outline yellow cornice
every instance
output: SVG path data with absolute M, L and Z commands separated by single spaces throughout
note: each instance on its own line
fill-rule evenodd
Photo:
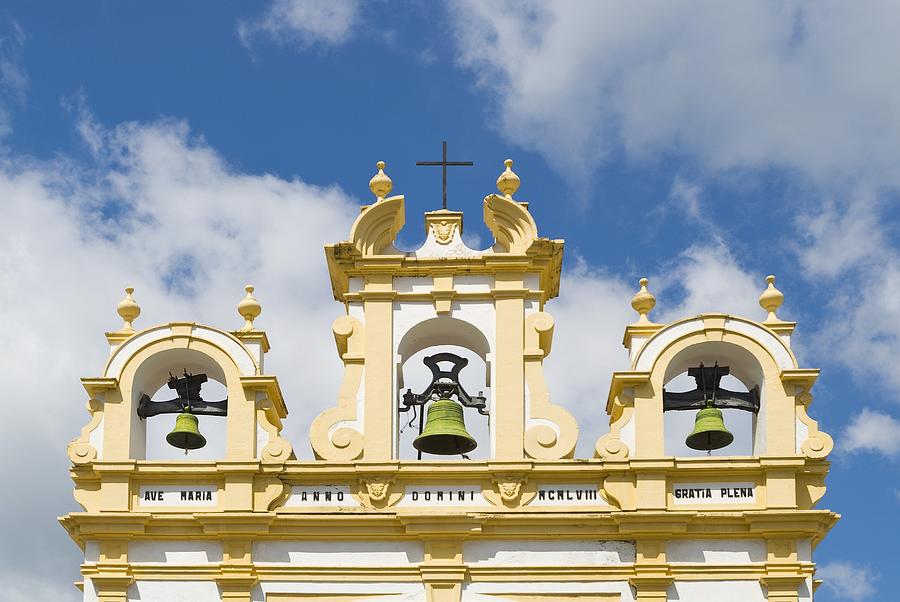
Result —
M 240 378 L 242 385 L 245 389 L 252 389 L 264 391 L 266 395 L 274 404 L 280 417 L 283 418 L 287 416 L 288 410 L 284 400 L 283 395 L 276 377 L 269 375 L 255 375 L 253 376 L 241 376 Z
M 807 390 L 811 389 L 820 374 L 820 369 L 791 369 L 787 370 L 782 370 L 781 377 L 782 382 L 795 384 L 800 386 Z
M 436 509 L 425 511 L 409 508 L 392 511 L 270 512 L 185 513 L 171 516 L 157 513 L 73 513 L 59 519 L 74 540 L 82 545 L 85 539 L 122 538 L 217 539 L 223 537 L 263 537 L 267 539 L 372 539 L 449 537 L 454 538 L 541 538 L 550 536 L 565 539 L 598 538 L 608 539 L 675 538 L 729 538 L 808 537 L 817 543 L 839 519 L 839 515 L 825 510 L 759 510 L 713 511 L 707 510 L 604 512 L 593 510 L 507 509 L 498 507 L 481 511 Z
M 268 353 L 270 349 L 269 341 L 266 332 L 261 330 L 257 330 L 243 331 L 240 330 L 236 331 L 231 331 L 230 334 L 243 342 L 250 342 L 260 344 L 263 353 Z
M 606 406 L 606 413 L 611 414 L 615 398 L 622 393 L 625 388 L 645 384 L 650 382 L 651 372 L 647 371 L 615 371 L 612 375 Z
M 626 326 L 623 338 L 623 347 L 630 349 L 632 345 L 632 340 L 635 336 L 640 337 L 649 338 L 666 326 L 665 324 L 651 323 L 636 323 Z
M 81 379 L 82 385 L 90 397 L 93 398 L 104 392 L 111 390 L 115 390 L 118 386 L 118 381 L 116 378 L 96 377 L 86 377 Z

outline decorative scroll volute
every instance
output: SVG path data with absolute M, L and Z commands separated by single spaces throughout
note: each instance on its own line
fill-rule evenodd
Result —
M 363 433 L 357 421 L 361 418 L 357 414 L 357 399 L 364 372 L 364 326 L 358 319 L 348 316 L 342 316 L 335 320 L 332 327 L 338 352 L 344 364 L 344 376 L 338 392 L 337 405 L 324 411 L 315 418 L 310 429 L 310 441 L 317 458 L 334 461 L 351 461 L 360 457 L 363 451 Z
M 574 455 L 578 434 L 578 426 L 573 416 L 564 408 L 550 403 L 550 398 L 544 376 L 542 362 L 550 353 L 554 323 L 552 316 L 544 312 L 537 312 L 528 316 L 525 321 L 525 377 L 530 395 L 530 415 L 528 419 L 534 421 L 548 421 L 554 424 L 556 428 L 540 423 L 526 427 L 524 442 L 526 454 L 532 458 L 549 460 L 553 459 L 570 458 Z
M 809 391 L 805 390 L 795 397 L 798 403 L 796 406 L 796 413 L 797 419 L 807 427 L 808 431 L 806 439 L 799 442 L 800 451 L 809 458 L 818 459 L 824 458 L 833 450 L 834 444 L 833 440 L 829 434 L 819 430 L 818 423 L 807 414 L 807 410 L 813 398 Z
M 521 203 L 499 195 L 493 194 L 484 198 L 484 222 L 492 233 L 497 243 L 507 252 L 511 254 L 524 254 L 538 235 L 536 223 L 528 210 Z
M 396 253 L 393 243 L 405 222 L 404 196 L 400 195 L 383 199 L 363 209 L 351 228 L 350 240 L 363 256 L 369 256 Z
M 69 443 L 67 447 L 67 454 L 69 458 L 74 464 L 79 465 L 88 464 L 97 459 L 98 451 L 94 446 L 90 444 L 90 435 L 100 424 L 103 418 L 103 402 L 94 398 L 90 398 L 86 404 L 86 408 L 90 415 L 90 420 L 82 429 L 80 435 Z
M 267 443 L 263 447 L 260 454 L 262 461 L 267 462 L 282 463 L 293 456 L 292 444 L 280 435 L 282 426 L 280 419 L 271 400 L 266 397 L 256 402 L 258 424 L 268 435 Z
M 630 452 L 628 445 L 621 438 L 621 430 L 632 420 L 634 415 L 633 399 L 623 393 L 617 396 L 613 404 L 610 419 L 610 432 L 602 436 L 597 440 L 595 448 L 595 456 L 604 460 L 623 460 L 627 458 Z

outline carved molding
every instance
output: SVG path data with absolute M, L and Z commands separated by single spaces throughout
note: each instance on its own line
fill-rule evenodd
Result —
M 453 240 L 456 227 L 456 223 L 445 220 L 432 223 L 431 227 L 435 240 L 438 244 L 445 245 L 449 244 Z
M 538 235 L 536 223 L 526 208 L 520 202 L 494 194 L 484 198 L 484 222 L 493 234 L 497 244 L 510 254 L 524 254 Z
M 364 369 L 364 326 L 358 319 L 348 316 L 342 316 L 335 320 L 332 327 L 338 352 L 344 364 L 344 376 L 338 392 L 337 406 L 324 411 L 313 420 L 310 430 L 310 442 L 317 458 L 334 461 L 351 461 L 360 457 L 363 451 L 363 432 L 349 426 L 334 427 L 341 423 L 357 421 L 357 398 L 363 377 Z
M 552 316 L 544 312 L 537 312 L 528 316 L 525 321 L 525 377 L 530 395 L 530 419 L 548 421 L 556 425 L 555 429 L 545 424 L 536 424 L 525 429 L 524 445 L 526 454 L 532 458 L 550 460 L 573 457 L 578 435 L 578 425 L 573 416 L 564 408 L 550 403 L 550 398 L 544 376 L 542 362 L 550 353 L 554 323 Z
M 369 476 L 359 479 L 358 496 L 363 505 L 375 509 L 383 509 L 397 503 L 403 497 L 403 488 L 398 488 L 394 487 L 395 482 L 393 477 L 383 476 Z
M 98 450 L 90 444 L 90 435 L 101 423 L 103 419 L 103 402 L 95 398 L 90 398 L 86 404 L 86 408 L 90 415 L 89 422 L 82 428 L 79 436 L 71 441 L 67 447 L 67 454 L 69 458 L 74 464 L 79 465 L 89 464 L 98 458 Z
M 815 459 L 823 459 L 833 450 L 834 444 L 833 440 L 829 434 L 819 430 L 818 423 L 807 414 L 807 409 L 811 402 L 813 397 L 807 389 L 798 394 L 795 398 L 797 402 L 795 406 L 797 419 L 808 427 L 807 439 L 800 443 L 800 450 L 805 456 Z
M 349 239 L 363 256 L 370 256 L 393 252 L 393 242 L 405 222 L 404 196 L 396 196 L 380 200 L 363 210 L 352 226 Z
M 280 436 L 282 424 L 276 410 L 271 400 L 266 397 L 256 402 L 257 414 L 257 423 L 268 435 L 268 439 L 260 454 L 261 459 L 265 462 L 281 463 L 294 457 L 292 446 L 289 441 Z
M 595 447 L 595 457 L 607 460 L 622 460 L 627 458 L 631 451 L 628 446 L 621 438 L 621 431 L 634 417 L 633 399 L 621 393 L 614 398 L 610 420 L 610 432 L 600 437 L 597 441 Z

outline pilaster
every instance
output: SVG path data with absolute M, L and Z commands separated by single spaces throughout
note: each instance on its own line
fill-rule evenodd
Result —
M 365 340 L 365 373 L 364 447 L 363 456 L 364 460 L 390 460 L 393 452 L 392 432 L 394 406 L 393 377 L 392 371 L 393 361 L 393 304 L 394 294 L 391 274 L 368 274 L 362 294 L 366 319 Z
M 496 275 L 496 287 L 494 291 L 496 312 L 496 369 L 494 418 L 492 422 L 494 451 L 493 457 L 499 459 L 519 459 L 524 457 L 524 429 L 525 423 L 524 392 L 524 297 L 527 292 L 524 288 L 524 274 L 519 272 L 501 272 Z

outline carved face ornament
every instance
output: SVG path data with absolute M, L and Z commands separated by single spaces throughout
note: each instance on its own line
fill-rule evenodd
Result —
M 445 245 L 450 243 L 453 238 L 455 227 L 455 223 L 444 220 L 433 224 L 433 231 L 435 236 L 435 240 L 440 244 Z

